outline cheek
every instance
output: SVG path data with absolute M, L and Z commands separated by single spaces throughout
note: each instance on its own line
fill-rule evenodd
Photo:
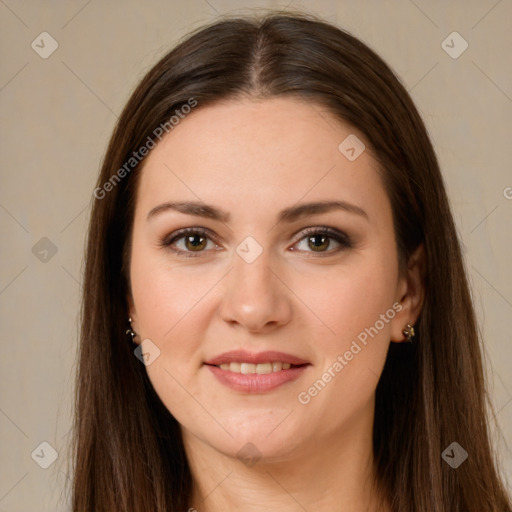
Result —
M 202 339 L 201 332 L 205 332 L 208 317 L 205 308 L 204 296 L 214 284 L 215 280 L 208 276 L 191 275 L 190 267 L 186 270 L 172 267 L 164 258 L 155 256 L 153 250 L 133 250 L 131 272 L 133 296 L 137 313 L 137 320 L 142 339 L 148 338 L 158 347 L 159 355 L 145 368 L 154 389 L 166 407 L 179 423 L 194 426 L 204 424 L 209 418 L 193 398 L 200 395 L 196 377 L 201 361 L 200 355 Z M 212 423 L 211 428 L 215 428 L 216 424 Z
M 299 404 L 310 403 L 307 407 L 320 413 L 324 408 L 339 407 L 340 417 L 363 406 L 372 397 L 385 361 L 391 335 L 391 321 L 397 313 L 393 307 L 397 275 L 397 269 L 392 260 L 384 258 L 381 251 L 375 251 L 374 255 L 334 272 L 323 282 L 303 280 L 302 296 L 308 297 L 307 302 L 322 321 L 330 329 L 322 329 L 322 335 L 314 337 L 315 349 L 320 358 L 311 378 L 305 385 Z
M 183 324 L 190 322 L 190 315 L 201 309 L 201 300 L 215 284 L 218 278 L 215 272 L 206 273 L 192 266 L 187 267 L 173 266 L 171 260 L 151 249 L 142 249 L 133 251 L 131 272 L 132 288 L 137 314 L 137 318 L 142 334 L 146 337 L 165 344 L 172 343 L 176 338 L 175 334 L 181 329 Z M 201 323 L 201 315 L 195 317 L 195 321 Z
M 201 296 L 205 294 L 204 285 L 190 286 L 190 279 L 185 278 L 179 271 L 173 271 L 166 263 L 156 259 L 150 251 L 133 251 L 131 272 L 133 297 L 135 303 L 139 333 L 142 339 L 149 339 L 156 345 L 159 355 L 146 368 L 148 376 L 155 390 L 171 413 L 183 411 L 187 414 L 193 414 L 189 407 L 191 398 L 185 391 L 193 392 L 194 381 L 190 377 L 196 373 L 199 365 L 197 354 L 200 348 L 200 337 L 192 330 L 201 328 L 200 301 Z
M 135 248 L 132 254 L 131 273 L 133 298 L 134 298 L 140 335 L 144 339 L 148 338 L 158 347 L 159 355 L 146 369 L 153 386 L 171 412 L 178 411 L 190 411 L 190 394 L 197 393 L 195 377 L 202 364 L 202 346 L 213 309 L 209 300 L 211 291 L 222 276 L 222 272 L 212 271 L 207 273 L 198 267 L 174 265 L 154 249 Z
M 348 265 L 330 273 L 326 278 L 321 280 L 298 277 L 297 286 L 301 297 L 308 297 L 305 301 L 311 308 L 325 327 L 322 332 L 327 334 L 324 339 L 326 352 L 330 353 L 334 350 L 338 350 L 379 321 L 378 325 L 381 336 L 389 340 L 390 330 L 390 324 L 385 320 L 383 327 L 379 320 L 383 314 L 388 321 L 394 316 L 393 311 L 386 314 L 392 307 L 396 285 L 397 273 L 396 269 L 383 260 L 375 257 L 363 259 L 356 265 Z

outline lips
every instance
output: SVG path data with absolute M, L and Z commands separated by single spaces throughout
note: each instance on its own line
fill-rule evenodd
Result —
M 236 350 L 221 354 L 205 362 L 206 365 L 219 366 L 222 364 L 237 363 L 246 363 L 255 364 L 279 362 L 282 363 L 287 363 L 291 365 L 298 366 L 309 364 L 308 361 L 292 355 L 275 351 L 266 351 L 257 353 L 253 353 L 242 350 Z
M 310 366 L 309 362 L 301 358 L 281 352 L 271 351 L 252 353 L 240 350 L 224 353 L 206 361 L 205 365 L 220 383 L 236 391 L 244 393 L 262 393 L 270 391 L 288 382 L 296 380 Z

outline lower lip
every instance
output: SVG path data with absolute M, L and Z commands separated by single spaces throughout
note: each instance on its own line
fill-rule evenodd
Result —
M 297 379 L 305 370 L 310 365 L 305 365 L 267 374 L 245 374 L 232 372 L 228 370 L 224 370 L 216 366 L 206 365 L 208 368 L 221 383 L 236 391 L 240 391 L 246 393 L 263 393 L 274 389 L 286 383 Z

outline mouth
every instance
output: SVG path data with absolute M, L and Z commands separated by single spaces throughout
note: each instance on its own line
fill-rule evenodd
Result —
M 274 389 L 286 383 L 297 379 L 311 363 L 305 360 L 292 355 L 279 352 L 271 351 L 256 353 L 250 353 L 246 351 L 232 351 L 220 355 L 203 363 L 221 383 L 234 390 L 245 393 L 263 393 Z
M 268 362 L 255 364 L 247 362 L 231 362 L 214 366 L 223 370 L 246 375 L 249 374 L 256 374 L 261 375 L 274 373 L 299 367 L 304 365 L 292 365 L 291 363 L 273 362 Z

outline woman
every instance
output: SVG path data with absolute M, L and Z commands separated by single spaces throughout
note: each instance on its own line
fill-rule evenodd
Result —
M 306 510 L 473 512 L 510 510 L 510 502 L 496 468 L 488 434 L 480 343 L 457 234 L 436 158 L 423 123 L 407 92 L 382 60 L 356 38 L 311 16 L 274 13 L 262 19 L 225 19 L 193 33 L 152 68 L 129 99 L 110 142 L 96 188 L 87 248 L 77 399 L 73 511 Z

